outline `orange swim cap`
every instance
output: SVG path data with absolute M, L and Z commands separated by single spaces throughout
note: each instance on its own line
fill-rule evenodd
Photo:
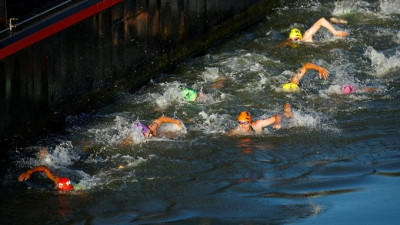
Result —
M 242 111 L 239 115 L 237 120 L 240 121 L 249 121 L 251 124 L 251 118 L 250 113 L 249 113 L 246 111 Z

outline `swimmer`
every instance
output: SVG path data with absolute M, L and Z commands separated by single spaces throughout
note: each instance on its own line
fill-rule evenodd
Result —
M 153 137 L 157 136 L 157 131 L 161 126 L 164 123 L 169 123 L 176 124 L 180 130 L 182 127 L 182 123 L 180 120 L 171 118 L 169 117 L 162 116 L 157 119 L 153 121 L 147 126 L 139 122 L 134 123 L 132 127 L 133 128 L 140 128 L 142 133 L 145 137 Z M 121 142 L 121 144 L 126 145 L 130 145 L 134 144 L 134 140 L 132 139 L 130 135 L 127 136 L 129 137 L 124 138 Z
M 356 88 L 352 85 L 345 85 L 342 90 L 342 94 L 349 94 L 354 93 L 356 92 Z M 377 91 L 377 88 L 371 87 L 362 87 L 358 89 L 357 92 L 373 92 Z
M 284 106 L 284 111 L 283 116 L 281 115 L 275 115 L 266 119 L 260 120 L 252 121 L 250 113 L 246 111 L 242 111 L 239 115 L 237 120 L 239 124 L 238 126 L 230 131 L 229 131 L 228 135 L 231 136 L 247 134 L 261 134 L 263 130 L 263 128 L 269 126 L 273 124 L 273 129 L 280 129 L 281 127 L 281 123 L 283 118 L 285 118 L 289 119 L 293 117 L 291 107 L 289 103 L 285 103 Z
M 190 102 L 206 102 L 211 101 L 214 99 L 209 95 L 205 94 L 201 92 L 197 92 L 194 90 L 187 88 L 186 88 L 181 91 L 181 93 L 182 97 L 186 100 Z
M 333 34 L 338 37 L 344 37 L 349 35 L 349 33 L 345 31 L 338 31 L 333 27 L 331 23 L 324 18 L 322 17 L 316 22 L 306 31 L 305 31 L 303 35 L 302 34 L 300 30 L 296 28 L 291 30 L 290 34 L 289 35 L 289 41 L 294 42 L 300 42 L 298 41 L 305 42 L 313 42 L 313 36 L 321 27 L 321 26 L 326 28 L 327 29 Z M 333 17 L 329 20 L 333 23 L 336 23 L 347 24 L 347 20 L 338 19 Z
M 74 188 L 71 182 L 68 178 L 64 177 L 61 177 L 57 175 L 45 166 L 41 165 L 33 168 L 21 174 L 18 179 L 21 182 L 29 179 L 33 173 L 38 172 L 44 172 L 47 177 L 48 178 L 53 181 L 56 186 L 57 189 L 61 191 L 66 191 L 73 190 Z
M 329 71 L 328 70 L 324 68 L 308 62 L 309 63 L 305 63 L 301 69 L 291 78 L 289 83 L 285 83 L 282 88 L 284 92 L 295 92 L 299 91 L 299 85 L 300 81 L 305 74 L 306 74 L 309 69 L 311 69 L 315 70 L 319 72 L 319 78 L 322 79 L 322 76 L 325 80 L 327 79 L 329 75 Z

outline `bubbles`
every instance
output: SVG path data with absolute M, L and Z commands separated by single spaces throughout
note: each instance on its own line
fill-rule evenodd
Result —
M 400 2 L 397 0 L 381 0 L 379 1 L 380 5 L 380 13 L 381 13 L 385 15 L 398 14 L 400 14 Z
M 397 44 L 400 44 L 400 31 L 398 31 L 396 35 L 393 37 L 393 41 Z
M 331 85 L 326 89 L 324 89 L 319 91 L 319 96 L 325 98 L 330 98 L 330 95 L 335 94 L 341 94 L 342 92 L 343 85 L 342 87 L 342 85 L 334 84 L 335 85 Z
M 219 79 L 220 78 L 219 69 L 220 68 L 214 67 L 206 67 L 204 72 L 202 72 L 201 77 L 206 81 L 213 82 Z
M 34 155 L 38 157 L 21 158 L 17 163 L 22 167 L 32 167 L 36 166 L 43 165 L 54 168 L 67 167 L 73 164 L 77 161 L 80 160 L 80 156 L 70 141 L 64 141 L 54 147 L 54 149 L 46 148 L 41 147 L 44 150 L 43 153 L 38 148 L 38 152 Z
M 376 77 L 383 77 L 388 73 L 394 69 L 400 67 L 400 54 L 397 50 L 396 53 L 397 54 L 387 57 L 382 53 L 380 53 L 374 49 L 370 46 L 366 49 L 364 55 L 367 57 L 371 60 L 371 67 L 373 70 L 371 75 L 372 75 Z
M 373 17 L 384 18 L 390 18 L 391 15 L 400 13 L 400 2 L 396 0 L 379 0 L 379 4 L 375 3 L 370 3 L 366 1 L 356 0 L 358 1 L 339 1 L 335 2 L 335 7 L 331 14 L 338 16 L 348 16 L 356 14 L 372 15 Z
M 228 115 L 222 115 L 215 113 L 211 113 L 210 115 L 203 111 L 202 111 L 198 114 L 200 118 L 196 118 L 196 125 L 194 129 L 197 130 L 201 131 L 206 134 L 214 134 L 218 133 L 220 134 L 225 132 L 228 123 Z
M 149 95 L 151 96 L 149 100 L 149 101 L 155 103 L 157 107 L 164 108 L 165 108 L 171 105 L 175 102 L 183 102 L 185 101 L 181 95 L 180 92 L 182 91 L 182 87 L 186 85 L 179 82 L 165 82 L 167 83 L 162 83 L 160 84 L 161 92 L 159 93 L 153 93 Z
M 296 112 L 293 112 L 293 117 L 290 122 L 289 127 L 303 127 L 312 128 L 316 128 L 319 123 L 320 125 L 320 119 L 318 116 L 314 116 L 305 114 L 298 112 L 294 111 Z

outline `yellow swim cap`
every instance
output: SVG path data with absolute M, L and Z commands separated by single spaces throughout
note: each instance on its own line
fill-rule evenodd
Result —
M 298 38 L 302 39 L 302 35 L 300 30 L 295 28 L 296 29 L 292 29 L 289 35 L 290 40 L 291 39 Z
M 298 92 L 299 90 L 299 86 L 295 83 L 285 83 L 282 88 L 284 90 L 282 91 L 289 92 Z

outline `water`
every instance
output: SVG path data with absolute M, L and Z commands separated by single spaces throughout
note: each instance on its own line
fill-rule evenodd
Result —
M 161 74 L 148 85 L 134 93 L 119 93 L 114 103 L 91 114 L 71 115 L 66 120 L 67 126 L 63 132 L 53 134 L 23 149 L 10 149 L 11 160 L 7 165 L 2 181 L 0 220 L 5 224 L 253 224 L 397 224 L 399 220 L 400 151 L 399 126 L 400 20 L 399 1 L 303 1 L 278 7 L 262 21 L 212 48 L 204 54 L 189 59 L 167 74 Z M 291 102 L 295 117 L 278 132 L 268 128 L 260 136 L 228 137 L 225 133 L 235 126 L 238 113 L 243 110 L 249 110 L 254 118 L 264 118 L 281 112 L 284 102 Z M 316 34 L 319 42 L 283 48 L 277 46 L 285 40 L 291 28 L 298 27 L 303 31 L 319 18 L 334 15 L 348 20 L 349 24 L 336 26 L 351 33 L 348 38 L 340 39 L 323 30 Z M 184 129 L 171 137 L 144 139 L 137 130 L 132 134 L 136 141 L 134 146 L 122 146 L 118 144 L 129 132 L 132 123 L 138 120 L 146 124 L 162 115 L 176 117 L 184 121 Z M 52 189 L 53 183 L 34 175 L 28 182 L 20 183 L 16 179 L 24 170 L 40 164 L 48 166 L 58 174 L 69 177 L 83 189 L 65 195 Z M 303 79 L 301 93 L 285 94 L 279 88 L 306 62 L 312 62 L 330 70 L 329 80 L 319 80 L 316 72 L 311 71 Z M 209 103 L 196 104 L 185 102 L 178 93 L 185 86 L 201 90 L 215 99 Z M 341 88 L 344 84 L 378 88 L 377 92 L 342 95 Z M 49 154 L 38 161 L 37 157 L 41 146 L 47 147 Z M 175 131 L 175 126 L 168 126 L 164 131 Z M 124 169 L 117 169 L 120 164 Z

